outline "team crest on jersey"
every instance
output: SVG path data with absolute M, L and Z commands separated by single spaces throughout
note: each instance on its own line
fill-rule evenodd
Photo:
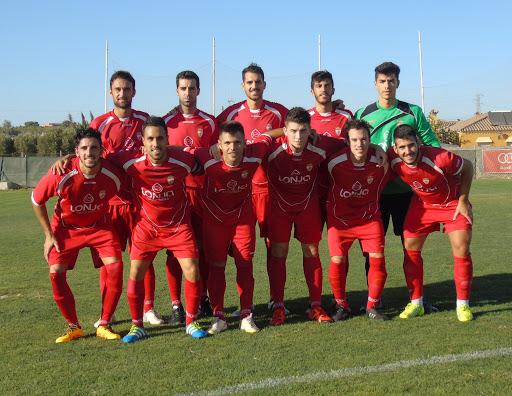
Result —
M 362 186 L 360 182 L 358 181 L 357 181 L 353 184 L 352 189 L 353 191 L 357 191 L 361 190 Z
M 89 204 L 93 202 L 94 202 L 94 198 L 91 194 L 87 194 L 84 198 L 83 201 L 84 203 Z
M 187 147 L 192 147 L 194 143 L 193 139 L 191 139 L 193 138 L 187 135 L 184 139 L 184 145 Z
M 153 192 L 159 194 L 157 193 L 161 193 L 163 190 L 163 188 L 159 183 L 155 183 L 154 185 L 153 183 L 152 190 Z
M 134 142 L 131 138 L 127 138 L 125 141 L 124 146 L 125 150 L 129 150 L 133 148 L 135 143 Z
M 313 169 L 313 165 L 312 163 L 308 163 L 306 166 L 307 171 L 309 172 Z
M 251 133 L 251 138 L 254 139 L 258 138 L 261 134 L 259 130 L 258 129 L 254 129 Z
M 340 136 L 342 131 L 343 130 L 339 127 L 336 127 L 335 131 L 338 136 Z
M 430 180 L 427 178 L 423 178 L 423 183 L 425 184 L 429 184 Z
M 422 187 L 423 187 L 421 183 L 417 181 L 415 181 L 412 183 L 414 188 L 418 189 L 422 189 Z
M 266 125 L 266 130 L 268 131 L 272 130 L 272 126 L 270 123 Z
M 173 175 L 169 175 L 171 176 L 168 176 L 167 181 L 169 185 L 173 185 L 175 180 L 174 176 Z
M 106 195 L 106 191 L 104 190 L 100 190 L 99 193 L 99 197 L 100 199 L 104 199 Z
M 372 183 L 374 179 L 373 176 L 368 176 L 367 181 L 368 184 L 371 184 Z
M 291 176 L 296 176 L 300 175 L 300 172 L 296 169 L 292 171 Z
M 197 134 L 200 139 L 203 135 L 203 130 L 202 128 L 198 128 L 197 130 Z
M 229 190 L 235 190 L 237 186 L 237 181 L 232 179 L 232 180 L 229 181 L 226 185 Z
M 246 178 L 248 177 L 248 171 L 244 170 L 241 174 L 241 178 L 245 179 Z
M 331 134 L 328 132 L 324 132 L 323 135 L 326 136 L 331 137 Z

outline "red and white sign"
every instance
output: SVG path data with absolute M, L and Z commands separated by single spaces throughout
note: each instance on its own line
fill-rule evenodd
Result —
M 512 149 L 506 148 L 501 149 L 486 149 L 482 150 L 483 165 L 483 169 L 485 173 L 512 173 Z

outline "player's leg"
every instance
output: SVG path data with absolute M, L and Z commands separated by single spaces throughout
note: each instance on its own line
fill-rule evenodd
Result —
M 455 230 L 448 233 L 449 239 L 451 244 L 454 261 L 454 279 L 456 288 L 457 300 L 457 316 L 459 321 L 464 322 L 471 321 L 473 316 L 469 307 L 469 303 L 472 279 L 473 275 L 473 266 L 470 251 L 470 245 L 473 232 L 469 229 Z
M 172 306 L 170 324 L 185 324 L 185 315 L 182 303 L 181 302 L 181 294 L 182 278 L 183 274 L 178 261 L 171 252 L 167 249 L 166 258 L 166 272 L 170 297 Z
M 255 189 L 253 184 L 252 200 L 254 211 L 260 232 L 260 237 L 264 239 L 266 250 L 266 264 L 268 276 L 270 280 L 271 254 L 271 243 L 269 233 L 269 223 L 271 219 L 270 212 L 270 200 L 268 190 L 259 188 Z M 272 290 L 270 287 L 270 301 L 275 301 L 272 294 Z
M 145 292 L 144 301 L 144 309 L 143 320 L 145 323 L 149 323 L 153 325 L 160 325 L 164 323 L 164 321 L 161 317 L 159 313 L 154 309 L 154 305 L 156 284 L 156 278 L 154 266 L 153 261 L 149 266 L 144 279 Z
M 102 302 L 102 309 L 100 321 L 96 331 L 97 337 L 109 340 L 113 340 L 120 339 L 120 335 L 113 331 L 109 324 L 115 311 L 121 295 L 122 294 L 123 276 L 123 264 L 121 256 L 122 254 L 120 249 L 116 255 L 108 257 L 102 257 L 102 261 L 104 265 L 107 276 L 106 283 L 106 289 L 104 298 Z

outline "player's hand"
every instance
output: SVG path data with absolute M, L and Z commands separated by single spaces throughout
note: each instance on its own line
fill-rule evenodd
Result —
M 333 101 L 332 100 L 333 109 L 345 110 L 345 105 L 343 100 L 341 99 L 337 99 Z
M 212 144 L 214 145 L 210 146 L 209 153 L 215 160 L 221 160 L 222 157 L 220 148 L 219 148 L 218 144 Z
M 473 224 L 473 215 L 471 203 L 466 199 L 461 198 L 458 202 L 453 218 L 453 220 L 456 220 L 457 216 L 460 215 L 464 216 L 469 222 L 471 224 Z
M 45 259 L 48 263 L 49 259 L 49 253 L 53 247 L 54 248 L 55 248 L 57 252 L 60 252 L 60 248 L 56 239 L 53 234 L 46 236 L 44 244 L 44 251 L 43 249 Z
M 50 168 L 53 174 L 57 175 L 61 175 L 65 173 L 65 170 L 68 164 L 70 159 L 74 157 L 76 155 L 71 154 L 67 154 L 69 155 L 66 155 L 62 158 L 56 161 Z
M 387 170 L 389 165 L 388 160 L 387 154 L 386 153 L 379 145 L 375 145 L 375 151 L 378 162 L 378 166 L 380 167 L 384 167 L 387 172 Z

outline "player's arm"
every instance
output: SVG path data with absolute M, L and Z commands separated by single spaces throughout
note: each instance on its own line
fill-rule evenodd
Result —
M 277 128 L 265 132 L 264 134 L 265 134 L 269 136 L 274 139 L 278 138 L 284 135 L 284 129 L 282 128 Z
M 61 175 L 65 173 L 67 165 L 68 165 L 70 160 L 77 156 L 74 154 L 67 154 L 59 159 L 51 165 L 50 169 L 53 174 L 56 175 Z
M 378 162 L 378 166 L 386 167 L 386 171 L 389 165 L 388 162 L 388 158 L 386 153 L 382 148 L 381 146 L 376 144 L 370 143 L 370 148 L 374 148 L 375 152 Z
M 436 135 L 433 131 L 421 108 L 417 107 L 415 114 L 417 122 L 417 132 L 418 136 L 424 145 L 436 147 L 442 147 Z
M 51 196 L 54 196 L 60 178 L 53 175 L 49 172 L 37 185 L 33 191 L 31 197 L 32 204 L 34 212 L 43 230 L 45 237 L 43 252 L 45 259 L 48 263 L 48 256 L 51 249 L 55 247 L 56 251 L 60 253 L 60 248 L 56 239 L 52 231 L 46 206 L 46 203 Z
M 463 163 L 462 168 L 460 175 L 460 194 L 457 206 L 454 215 L 454 221 L 459 214 L 465 217 L 472 225 L 473 219 L 472 207 L 469 200 L 469 194 L 472 182 L 473 176 L 473 166 L 471 162 L 467 159 L 463 159 Z

